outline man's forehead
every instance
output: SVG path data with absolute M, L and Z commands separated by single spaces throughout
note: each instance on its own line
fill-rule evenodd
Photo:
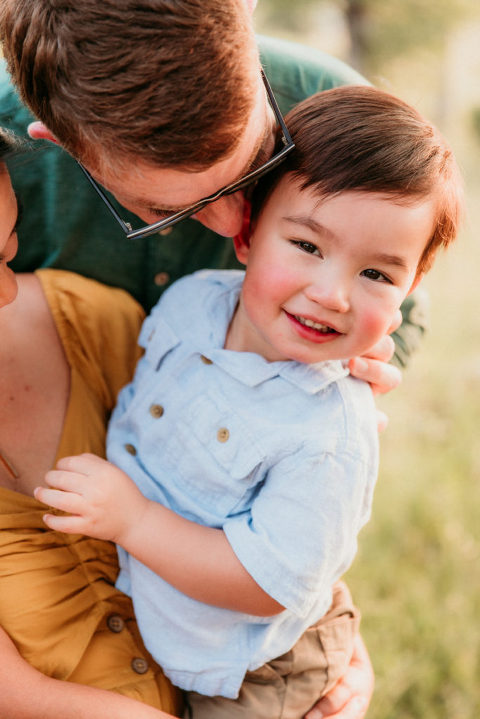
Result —
M 273 151 L 274 141 L 275 119 L 269 107 L 263 110 L 263 122 L 258 122 L 256 134 L 250 136 L 253 141 L 249 148 L 245 142 L 243 148 L 244 158 L 241 165 L 235 154 L 202 171 L 185 168 L 169 167 L 160 167 L 132 162 L 131 170 L 121 171 L 106 171 L 102 177 L 96 176 L 99 182 L 122 202 L 145 209 L 158 209 L 170 211 L 178 211 L 216 192 L 226 186 L 237 181 L 269 159 Z

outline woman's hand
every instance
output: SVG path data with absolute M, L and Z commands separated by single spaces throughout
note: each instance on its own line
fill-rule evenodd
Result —
M 364 719 L 374 689 L 374 673 L 367 650 L 361 636 L 357 634 L 354 647 L 354 652 L 349 666 L 346 672 L 331 691 L 320 700 L 306 715 L 304 719 Z

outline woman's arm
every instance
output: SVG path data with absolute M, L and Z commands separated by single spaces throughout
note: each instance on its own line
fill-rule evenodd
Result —
M 4 630 L 0 628 L 0 714 L 3 719 L 51 719 L 56 716 L 65 719 L 105 719 L 109 717 L 120 719 L 172 719 L 171 715 L 122 695 L 96 688 L 50 678 L 42 674 L 28 664 L 21 656 L 12 641 Z

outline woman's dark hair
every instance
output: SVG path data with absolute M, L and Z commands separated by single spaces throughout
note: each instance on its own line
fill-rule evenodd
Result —
M 18 151 L 21 143 L 11 132 L 5 129 L 0 127 L 0 162 L 7 162 L 9 158 L 16 154 Z

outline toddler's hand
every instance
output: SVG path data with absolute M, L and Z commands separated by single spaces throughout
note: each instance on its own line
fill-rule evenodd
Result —
M 140 522 L 148 501 L 141 493 L 131 479 L 122 471 L 107 461 L 91 454 L 84 454 L 76 456 L 62 458 L 57 464 L 56 469 L 48 472 L 44 478 L 48 487 L 37 487 L 34 492 L 35 498 L 47 505 L 65 512 L 71 516 L 44 515 L 44 522 L 52 529 L 68 533 L 80 533 L 101 539 L 114 541 L 124 545 L 127 540 L 129 529 Z

